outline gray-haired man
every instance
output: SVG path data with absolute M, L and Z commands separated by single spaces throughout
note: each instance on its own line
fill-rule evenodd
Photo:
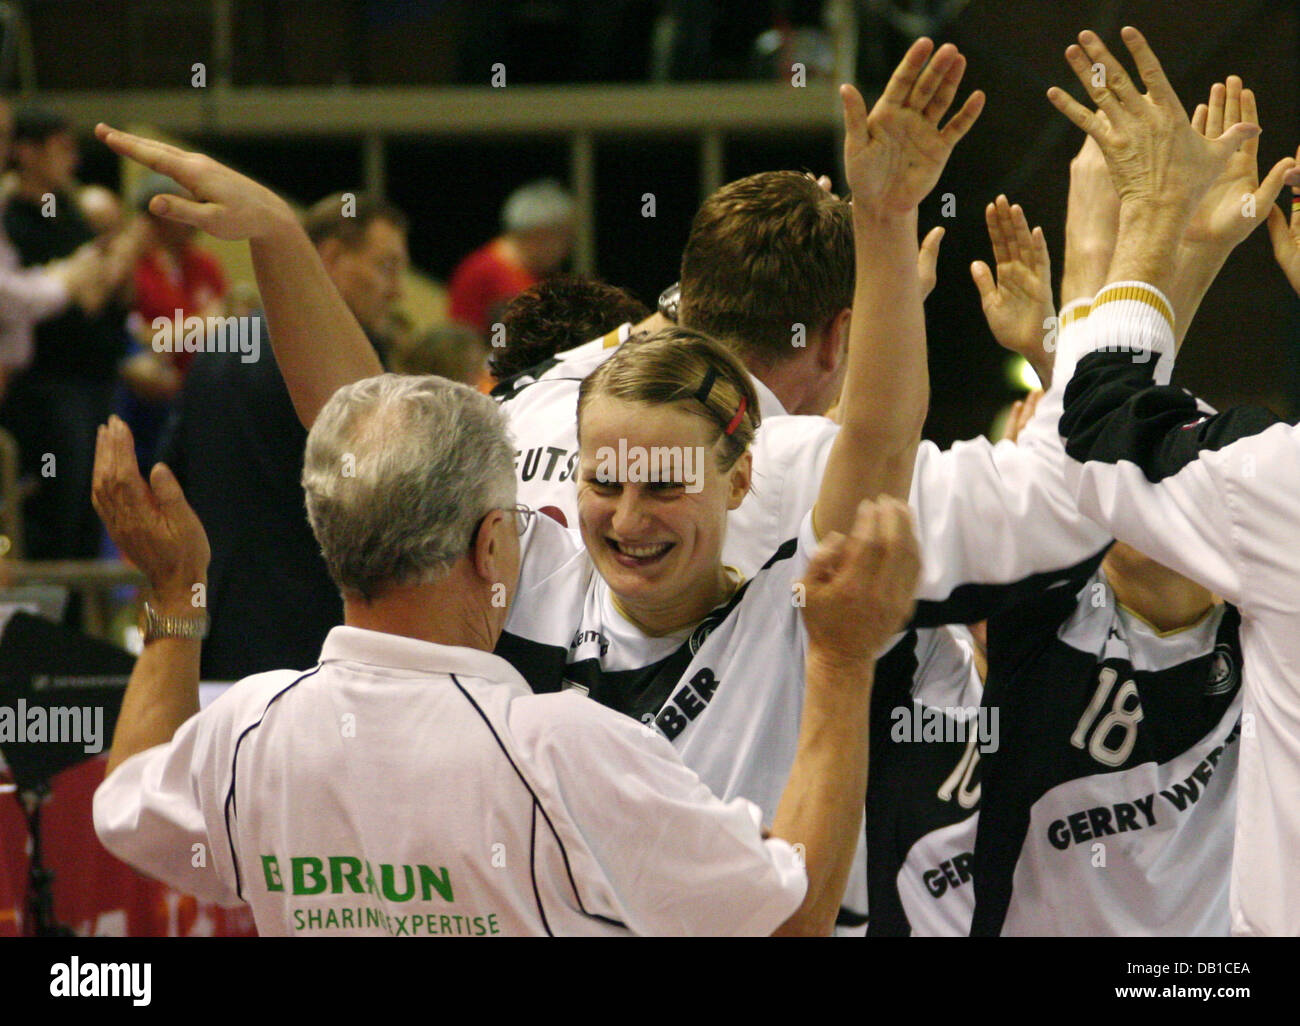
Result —
M 193 605 L 207 573 L 207 537 L 167 467 L 155 466 L 148 486 L 136 470 L 128 429 L 116 419 L 99 431 L 95 477 L 95 504 L 118 545 L 145 570 L 153 591 L 145 647 L 133 673 L 94 810 L 99 838 L 119 857 L 178 888 L 221 903 L 249 902 L 263 935 L 330 933 L 425 935 L 827 932 L 838 907 L 858 829 L 866 772 L 866 730 L 873 654 L 909 613 L 918 561 L 905 506 L 889 500 L 862 507 L 852 536 L 831 541 L 813 560 L 804 583 L 810 644 L 799 753 L 767 840 L 756 807 L 742 799 L 721 803 L 656 732 L 573 693 L 534 695 L 510 665 L 492 654 L 519 575 L 521 525 L 532 512 L 516 508 L 511 446 L 492 400 L 439 378 L 382 375 L 344 387 L 327 403 L 308 438 L 303 478 L 311 524 L 345 602 L 345 625 L 331 631 L 315 669 L 272 671 L 243 679 L 201 713 L 196 698 L 202 617 Z

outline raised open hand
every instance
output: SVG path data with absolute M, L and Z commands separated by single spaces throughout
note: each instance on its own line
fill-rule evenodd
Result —
M 1293 162 L 1288 158 L 1279 161 L 1260 184 L 1257 165 L 1258 139 L 1251 136 L 1232 154 L 1221 174 L 1211 185 L 1195 211 L 1184 233 L 1183 241 L 1185 245 L 1215 247 L 1225 254 L 1246 238 L 1267 216 L 1282 188 L 1285 176 Z M 1254 93 L 1249 89 L 1244 89 L 1240 78 L 1234 75 L 1212 87 L 1208 102 L 1197 106 L 1190 121 L 1194 130 L 1208 139 L 1217 138 L 1226 127 L 1240 122 L 1252 126 L 1259 126 Z
M 156 463 L 147 483 L 138 470 L 131 431 L 116 415 L 98 430 L 92 484 L 92 503 L 120 552 L 140 568 L 157 594 L 188 597 L 194 584 L 204 580 L 210 558 L 210 548 L 203 526 L 185 498 L 178 481 L 166 465 Z
M 1268 228 L 1275 258 L 1295 292 L 1300 296 L 1300 183 L 1292 187 L 1291 211 L 1290 219 L 1272 203 L 1268 209 Z
M 190 191 L 194 199 L 171 195 L 156 196 L 150 203 L 150 212 L 200 229 L 217 238 L 228 240 L 258 239 L 296 221 L 289 205 L 269 189 L 205 155 L 185 151 L 171 145 L 117 130 L 101 123 L 96 128 L 96 136 L 115 152 L 168 176 Z
M 1051 287 L 1050 261 L 1046 242 L 1041 227 L 1030 230 L 1022 208 L 1009 203 L 1005 195 L 999 195 L 995 203 L 987 204 L 985 215 L 996 264 L 996 278 L 986 263 L 978 260 L 971 265 L 972 276 L 980 293 L 983 310 L 991 330 L 1000 346 L 1026 357 L 1045 384 L 1049 383 L 1053 357 L 1043 348 L 1055 313 Z
M 1237 121 L 1210 139 L 1194 129 L 1150 46 L 1136 29 L 1127 26 L 1121 34 L 1148 91 L 1143 94 L 1095 33 L 1085 30 L 1066 51 L 1066 59 L 1104 118 L 1053 86 L 1047 97 L 1071 121 L 1096 140 L 1105 158 L 1122 208 L 1135 204 L 1145 210 L 1159 210 L 1178 220 L 1187 220 L 1212 184 L 1218 179 L 1240 145 L 1259 134 L 1258 127 Z
M 936 184 L 956 144 L 973 125 L 984 105 L 984 93 L 975 91 L 941 129 L 940 123 L 950 107 L 964 73 L 966 61 L 953 44 L 945 44 L 931 55 L 933 43 L 923 36 L 910 47 L 869 114 L 861 94 L 852 85 L 841 85 L 846 131 L 844 164 L 856 211 L 884 218 L 912 212 Z

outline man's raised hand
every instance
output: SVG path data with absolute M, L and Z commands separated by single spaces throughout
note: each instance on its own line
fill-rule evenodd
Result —
M 139 472 L 131 432 L 124 422 L 114 416 L 98 430 L 92 482 L 92 502 L 116 547 L 142 570 L 157 595 L 188 600 L 193 585 L 205 579 L 211 551 L 204 528 L 184 496 L 178 481 L 166 465 L 156 463 L 147 483 Z
M 283 226 L 297 223 L 288 204 L 266 187 L 204 155 L 185 151 L 171 145 L 117 130 L 103 123 L 96 126 L 96 136 L 115 152 L 170 177 L 190 192 L 194 199 L 171 195 L 155 196 L 148 207 L 151 213 L 195 227 L 217 238 L 228 240 L 253 240 L 267 236 Z
M 1072 122 L 1096 140 L 1105 157 L 1123 211 L 1125 207 L 1164 214 L 1182 226 L 1242 143 L 1258 134 L 1259 128 L 1239 121 L 1227 126 L 1214 139 L 1201 135 L 1193 127 L 1151 48 L 1136 29 L 1126 26 L 1121 34 L 1148 91 L 1143 94 L 1094 32 L 1084 30 L 1064 56 L 1104 119 L 1055 86 L 1048 90 L 1048 99 Z
M 984 93 L 975 91 L 941 129 L 939 125 L 951 105 L 964 73 L 966 61 L 953 44 L 945 44 L 931 55 L 933 43 L 924 36 L 912 44 L 869 114 L 861 94 L 851 85 L 841 85 L 846 132 L 845 165 L 855 211 L 877 217 L 894 217 L 912 212 L 936 184 L 956 143 L 967 133 L 984 106 Z

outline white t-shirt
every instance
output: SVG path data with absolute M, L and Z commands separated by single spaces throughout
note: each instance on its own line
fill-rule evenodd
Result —
M 94 817 L 98 836 L 114 855 L 179 889 L 222 904 L 250 902 L 260 934 L 488 935 L 769 934 L 798 908 L 806 889 L 806 872 L 786 841 L 761 839 L 759 810 L 745 800 L 719 801 L 658 734 L 577 695 L 534 695 L 510 666 L 492 654 L 342 626 L 330 632 L 315 670 L 265 672 L 240 681 L 181 727 L 171 741 L 126 759 L 95 792 Z

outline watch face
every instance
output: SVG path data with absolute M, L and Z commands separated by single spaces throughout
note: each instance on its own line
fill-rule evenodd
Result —
M 680 282 L 676 282 L 663 291 L 658 300 L 658 309 L 662 315 L 675 323 L 677 322 L 680 299 Z

